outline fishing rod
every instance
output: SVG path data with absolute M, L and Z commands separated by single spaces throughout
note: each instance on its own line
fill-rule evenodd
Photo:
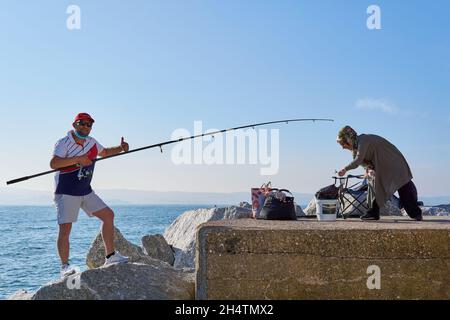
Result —
M 188 137 L 181 138 L 163 142 L 147 146 L 142 147 L 117 154 L 92 160 L 94 162 L 105 160 L 115 157 L 120 156 L 144 150 L 159 147 L 162 153 L 163 152 L 162 147 L 166 145 L 181 142 L 181 141 L 193 139 L 206 136 L 218 134 L 230 131 L 256 127 L 261 126 L 279 123 L 284 123 L 289 124 L 289 122 L 312 121 L 312 122 L 319 121 L 335 121 L 332 119 L 288 119 L 286 120 L 282 120 L 267 122 L 259 123 L 219 130 L 212 132 L 195 135 Z M 9 185 L 24 181 L 41 176 L 53 173 L 74 167 L 74 165 L 70 165 L 62 168 L 51 170 L 28 176 L 27 176 L 5 182 Z

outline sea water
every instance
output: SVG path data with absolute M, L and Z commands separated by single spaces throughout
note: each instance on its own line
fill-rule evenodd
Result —
M 51 206 L 0 206 L 0 299 L 5 299 L 17 290 L 24 289 L 28 291 L 34 291 L 42 285 L 59 277 L 60 261 L 57 252 L 56 242 L 58 231 L 55 208 Z M 126 239 L 135 244 L 140 245 L 140 240 L 144 235 L 155 234 L 163 234 L 165 229 L 181 214 L 185 211 L 200 208 L 210 208 L 212 205 L 154 205 L 122 206 L 111 206 L 115 213 L 115 223 Z M 86 255 L 93 240 L 100 230 L 101 224 L 100 220 L 96 218 L 90 218 L 81 210 L 77 223 L 73 224 L 70 240 L 71 244 L 70 263 L 78 267 L 83 271 L 87 269 L 85 262 Z

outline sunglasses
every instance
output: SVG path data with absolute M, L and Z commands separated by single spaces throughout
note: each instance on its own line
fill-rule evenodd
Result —
M 85 127 L 91 128 L 93 124 L 94 123 L 82 121 L 78 121 L 75 123 L 79 126 L 87 126 Z

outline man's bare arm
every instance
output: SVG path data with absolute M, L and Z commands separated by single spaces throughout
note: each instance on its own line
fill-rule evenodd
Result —
M 110 156 L 121 153 L 123 150 L 124 149 L 120 146 L 116 146 L 118 147 L 104 148 L 100 154 L 99 152 L 100 157 L 105 157 Z
M 126 142 L 125 141 L 123 136 L 121 139 L 121 144 L 118 146 L 117 147 L 105 148 L 98 154 L 102 157 L 105 157 L 114 155 L 118 154 L 122 152 L 128 152 L 129 150 L 129 144 Z
M 55 170 L 58 169 L 70 166 L 77 164 L 80 164 L 84 166 L 92 165 L 92 161 L 88 158 L 89 157 L 87 155 L 75 157 L 66 158 L 62 158 L 54 155 L 50 162 L 50 167 Z

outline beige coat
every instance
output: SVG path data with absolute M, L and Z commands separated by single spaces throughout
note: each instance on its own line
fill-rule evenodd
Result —
M 358 135 L 358 150 L 356 158 L 349 165 L 344 168 L 348 171 L 354 169 L 365 162 L 369 162 L 374 166 L 375 174 L 375 198 L 379 207 L 382 208 L 387 200 L 400 188 L 412 179 L 412 173 L 406 160 L 402 154 L 395 146 L 385 139 L 376 135 L 366 134 Z

